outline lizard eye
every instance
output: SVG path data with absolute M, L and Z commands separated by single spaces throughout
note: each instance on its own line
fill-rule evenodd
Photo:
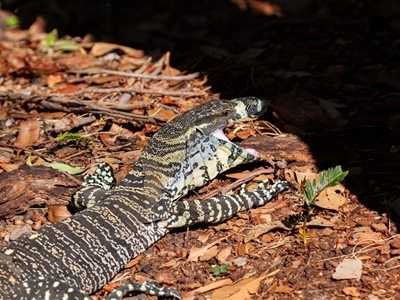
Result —
M 229 116 L 229 112 L 227 111 L 223 111 L 222 114 L 223 117 L 228 117 Z

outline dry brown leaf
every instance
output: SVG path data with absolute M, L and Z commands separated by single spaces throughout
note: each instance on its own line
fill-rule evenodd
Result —
M 250 252 L 254 247 L 252 244 L 247 242 L 248 243 L 243 244 L 239 244 L 237 247 L 236 252 L 238 256 L 242 256 L 246 254 L 249 254 Z
M 219 251 L 217 246 L 212 246 L 214 247 L 209 248 L 204 254 L 199 257 L 199 261 L 207 261 L 213 258 L 217 255 Z
M 41 112 L 40 114 L 40 118 L 46 120 L 54 120 L 63 118 L 67 113 L 65 112 Z
M 177 265 L 180 259 L 180 258 L 176 259 L 173 259 L 169 261 L 168 262 L 161 265 L 161 268 L 168 268 L 173 267 Z
M 98 85 L 103 84 L 114 81 L 118 81 L 124 78 L 121 76 L 113 75 L 109 75 L 111 76 L 92 77 L 85 80 L 88 82 L 98 84 Z
M 111 136 L 108 134 L 99 134 L 99 137 L 103 144 L 108 148 L 109 148 L 114 146 L 115 138 L 116 140 L 117 136 Z
M 316 200 L 315 205 L 322 208 L 335 210 L 336 211 L 342 206 L 347 203 L 347 199 L 344 194 L 345 187 L 340 183 L 333 187 L 329 187 L 323 190 L 319 195 Z M 295 178 L 296 182 L 301 183 L 305 180 L 318 180 L 318 174 L 314 173 L 302 172 L 298 172 L 294 171 L 292 178 Z
M 355 245 L 356 244 L 360 246 L 364 245 L 373 244 L 383 244 L 382 235 L 382 233 L 377 232 L 373 232 L 370 228 L 365 232 L 357 232 L 352 235 L 353 239 L 349 241 L 351 245 Z
M 200 294 L 210 291 L 221 287 L 224 286 L 232 284 L 233 281 L 230 279 L 225 279 L 214 282 L 213 282 L 197 289 L 187 293 L 184 293 L 183 291 L 182 296 L 183 300 L 188 299 L 193 299 L 194 296 Z
M 144 254 L 141 254 L 137 256 L 128 262 L 128 263 L 125 267 L 125 269 L 128 269 L 139 263 L 143 258 Z
M 162 71 L 162 75 L 171 76 L 177 76 L 181 74 L 181 71 L 177 69 L 173 68 L 172 68 L 168 63 Z M 171 81 L 172 80 L 168 81 L 168 85 L 170 86 L 174 86 L 180 83 L 180 81 L 175 81 L 173 80 Z
M 232 173 L 226 174 L 226 177 L 234 179 L 241 179 L 245 177 L 251 173 L 250 171 L 242 171 L 244 172 Z
M 90 52 L 94 57 L 102 56 L 115 50 L 120 50 L 124 52 L 129 56 L 131 56 L 137 58 L 141 58 L 144 56 L 144 52 L 141 50 L 139 50 L 132 48 L 115 44 L 103 42 L 96 42 L 98 43 L 94 43 Z
M 255 226 L 248 232 L 247 233 L 244 242 L 249 242 L 247 241 L 253 240 L 257 238 L 261 235 L 268 232 L 273 229 L 278 228 L 280 228 L 286 230 L 291 230 L 291 229 L 287 227 L 280 221 L 276 221 L 269 224 L 262 224 Z
M 209 234 L 200 234 L 198 238 L 197 239 L 198 241 L 204 244 L 205 243 L 206 243 L 210 236 Z
M 64 81 L 62 75 L 58 73 L 59 74 L 51 74 L 47 77 L 46 82 L 46 84 L 51 88 L 55 87 L 56 85 Z
M 50 206 L 48 209 L 47 217 L 49 221 L 54 223 L 59 221 L 70 217 L 71 215 L 71 213 L 67 210 L 66 206 Z
M 236 132 L 236 136 L 243 140 L 249 138 L 250 136 L 254 136 L 254 131 L 252 130 L 248 130 L 244 131 L 240 131 Z
M 39 128 L 38 123 L 36 119 L 26 119 L 28 120 L 21 121 L 19 128 L 19 132 L 15 142 L 14 145 L 23 148 L 31 145 L 37 142 L 39 138 Z
M 343 288 L 343 293 L 346 295 L 355 297 L 359 297 L 360 295 L 360 294 L 357 289 L 356 287 L 347 287 Z
M 229 246 L 227 247 L 226 247 L 219 252 L 216 258 L 217 258 L 218 262 L 221 264 L 227 261 L 228 257 L 232 254 L 233 250 L 233 247 Z
M 329 187 L 323 190 L 318 196 L 315 203 L 316 206 L 327 209 L 331 209 L 337 211 L 342 206 L 347 203 L 347 199 L 344 195 L 345 187 L 341 184 L 340 183 L 333 187 Z
M 81 89 L 83 89 L 89 86 L 89 84 L 85 83 L 82 83 L 78 84 L 72 84 L 62 88 L 58 89 L 57 88 L 57 92 L 62 93 L 72 93 L 77 91 Z
M 326 227 L 334 227 L 334 223 L 329 220 L 323 218 L 319 216 L 314 216 L 308 223 L 307 221 L 307 226 L 311 226 Z
M 223 299 L 230 300 L 239 299 L 243 300 L 247 299 L 251 299 L 251 294 L 255 294 L 259 288 L 260 282 L 266 278 L 265 275 L 257 278 L 249 278 L 241 280 L 232 285 L 221 288 L 217 290 L 212 293 L 210 298 L 211 300 L 215 299 Z
M 160 99 L 160 103 L 166 105 L 176 105 L 176 102 L 173 100 L 172 100 L 170 96 L 164 96 L 164 97 Z
M 4 170 L 8 172 L 15 170 L 19 168 L 19 165 L 15 164 L 11 164 L 4 162 L 0 162 L 0 167 Z
M 190 252 L 187 262 L 193 261 L 197 261 L 198 258 L 202 255 L 210 248 L 233 235 L 233 232 L 225 237 L 222 238 L 212 243 L 201 248 L 193 247 L 190 250 Z
M 275 292 L 285 293 L 289 294 L 292 293 L 293 290 L 294 289 L 288 286 L 278 286 L 277 288 L 276 286 Z
M 163 118 L 168 122 L 175 118 L 177 115 L 176 113 L 171 110 L 163 108 L 164 107 L 157 107 L 154 109 L 147 110 L 148 115 L 154 117 L 158 117 Z

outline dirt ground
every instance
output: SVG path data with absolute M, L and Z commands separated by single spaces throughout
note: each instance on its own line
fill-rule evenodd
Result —
M 56 162 L 93 172 L 96 165 L 104 161 L 112 166 L 119 181 L 123 178 L 137 159 L 149 137 L 173 117 L 213 98 L 262 97 L 271 100 L 268 112 L 257 122 L 244 122 L 229 126 L 226 135 L 239 145 L 256 149 L 262 158 L 260 163 L 241 166 L 224 174 L 188 197 L 202 197 L 254 172 L 264 172 L 263 178 L 284 178 L 294 183 L 295 189 L 278 196 L 276 200 L 214 226 L 204 224 L 172 232 L 135 259 L 103 289 L 92 296 L 102 300 L 110 290 L 125 282 L 151 280 L 180 291 L 185 299 L 400 299 L 400 237 L 397 230 L 400 213 L 400 4 L 394 0 L 383 1 L 260 1 L 256 0 L 208 1 L 134 1 L 105 2 L 82 1 L 77 4 L 44 1 L 5 1 L 1 9 L 17 10 L 23 30 L 6 28 L 7 13 L 2 12 L 0 19 L 0 237 L 0 247 L 28 232 L 75 213 L 68 205 L 70 195 L 80 184 L 83 174 L 71 175 L 63 165 L 64 174 L 44 166 Z M 326 196 L 327 203 L 318 205 L 309 220 L 305 242 L 302 224 L 295 221 L 304 209 L 301 178 L 339 165 L 349 173 L 341 187 L 336 187 L 336 194 Z M 59 40 L 43 33 L 54 28 L 59 30 Z

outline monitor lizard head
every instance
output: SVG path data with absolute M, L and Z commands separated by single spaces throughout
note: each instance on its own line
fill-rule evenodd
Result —
M 152 193 L 167 193 L 169 199 L 176 199 L 184 195 L 193 188 L 201 186 L 221 173 L 240 164 L 259 160 L 257 153 L 254 149 L 244 149 L 231 142 L 223 132 L 223 128 L 233 122 L 248 117 L 257 118 L 266 111 L 268 104 L 266 100 L 254 97 L 246 97 L 232 100 L 213 100 L 192 109 L 174 119 L 158 131 L 146 145 L 141 158 L 145 181 L 145 186 L 152 188 Z M 155 181 L 159 183 L 158 187 L 154 186 Z

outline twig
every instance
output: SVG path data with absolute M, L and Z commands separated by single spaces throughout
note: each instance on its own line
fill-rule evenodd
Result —
M 230 184 L 222 188 L 218 188 L 213 190 L 206 194 L 200 197 L 200 199 L 207 199 L 215 196 L 219 194 L 225 195 L 226 194 L 231 190 L 242 185 L 242 184 L 247 182 L 260 175 L 265 174 L 270 174 L 274 172 L 274 168 L 270 168 L 266 169 L 258 170 L 252 172 Z
M 96 88 L 91 87 L 87 88 L 81 89 L 75 92 L 68 93 L 64 93 L 65 96 L 74 96 L 79 95 L 85 93 L 128 93 L 149 94 L 153 94 L 171 96 L 184 96 L 186 97 L 201 96 L 205 95 L 204 91 L 200 92 L 191 92 L 182 90 L 174 91 L 161 90 L 145 89 L 139 89 L 136 87 L 114 88 Z M 59 96 L 59 94 L 47 94 L 50 96 Z
M 89 101 L 86 101 L 78 99 L 68 98 L 64 98 L 57 96 L 52 96 L 45 100 L 48 102 L 54 102 L 59 104 L 63 104 L 64 106 L 68 106 L 68 111 L 75 112 L 89 112 L 97 114 L 103 114 L 115 117 L 120 117 L 144 123 L 149 123 L 159 125 L 165 124 L 166 122 L 163 118 L 147 116 L 133 114 L 131 113 L 113 110 L 93 103 Z M 40 97 L 32 98 L 32 102 L 41 102 L 46 99 Z M 75 106 L 71 106 L 71 104 Z
M 21 100 L 24 102 L 29 102 L 38 103 L 44 107 L 54 110 L 57 110 L 67 112 L 74 112 L 78 113 L 87 112 L 98 114 L 102 114 L 114 117 L 119 117 L 138 122 L 139 123 L 146 123 L 158 125 L 162 125 L 166 123 L 166 120 L 162 118 L 149 116 L 138 115 L 126 112 L 110 109 L 93 103 L 89 101 L 82 100 L 75 98 L 64 98 L 59 96 L 59 94 L 45 95 L 27 95 L 20 93 L 4 92 L 0 92 L 0 100 L 7 100 L 11 99 L 16 100 Z

